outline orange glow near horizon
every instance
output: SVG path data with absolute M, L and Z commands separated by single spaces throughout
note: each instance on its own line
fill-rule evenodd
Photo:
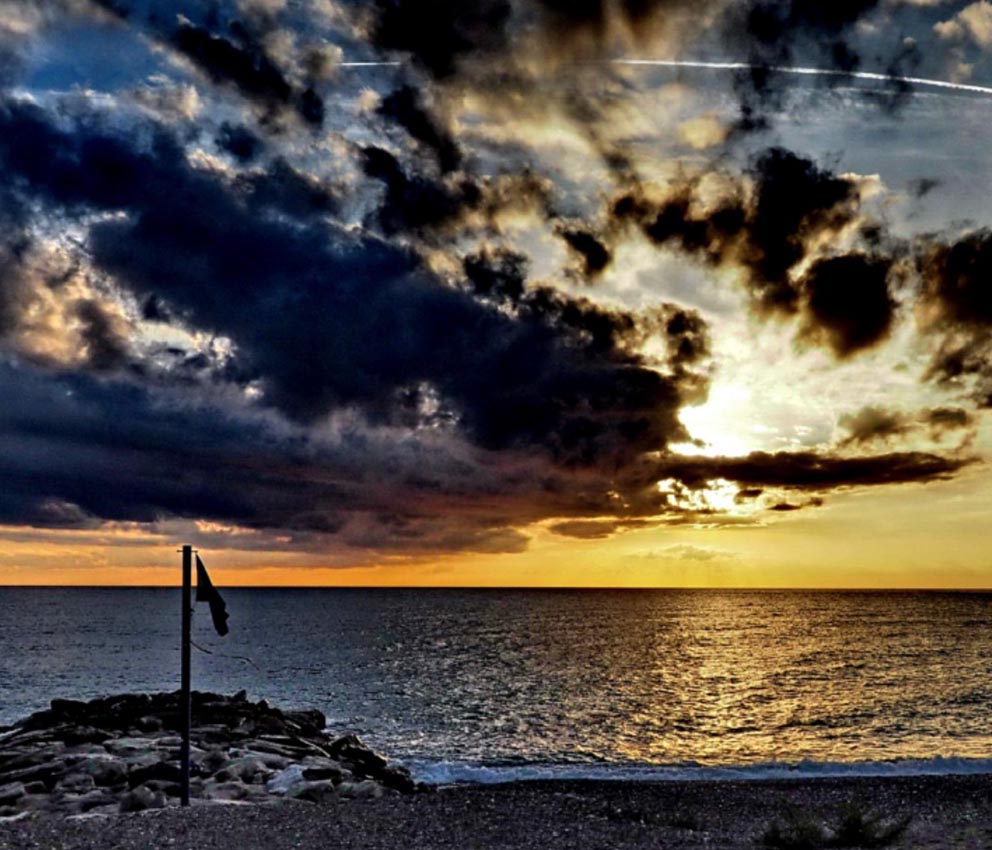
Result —
M 583 540 L 557 536 L 544 528 L 528 529 L 531 540 L 527 550 L 514 554 L 393 555 L 374 562 L 367 553 L 352 552 L 353 562 L 317 553 L 251 551 L 203 548 L 203 557 L 218 586 L 599 587 L 906 588 L 984 589 L 992 586 L 984 525 L 974 522 L 975 512 L 984 510 L 985 472 L 975 481 L 954 481 L 883 492 L 852 492 L 836 497 L 822 508 L 810 508 L 766 524 L 703 529 L 673 526 L 632 531 L 603 540 Z M 17 535 L 1 533 L 0 585 L 173 586 L 179 582 L 179 555 L 173 542 L 131 531 L 96 535 L 90 541 L 81 533 L 22 531 Z

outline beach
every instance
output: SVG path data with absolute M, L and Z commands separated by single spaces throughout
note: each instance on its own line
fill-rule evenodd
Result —
M 766 846 L 765 837 L 773 820 L 786 823 L 790 816 L 835 825 L 852 806 L 890 821 L 911 818 L 905 832 L 887 846 L 934 850 L 992 847 L 992 775 L 725 782 L 537 782 L 448 787 L 409 795 L 391 795 L 375 799 L 341 800 L 321 805 L 291 800 L 259 805 L 209 804 L 187 809 L 170 808 L 125 815 L 100 815 L 71 818 L 39 817 L 0 824 L 0 848 L 40 848 L 141 850 L 166 847 L 223 850 L 276 850 L 337 846 L 375 850 L 457 848 L 468 850 L 599 848 L 750 848 Z

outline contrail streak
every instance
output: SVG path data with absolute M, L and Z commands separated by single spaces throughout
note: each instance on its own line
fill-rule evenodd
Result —
M 992 86 L 951 82 L 937 79 L 906 76 L 895 76 L 878 72 L 854 71 L 812 67 L 770 66 L 741 62 L 715 62 L 711 61 L 616 58 L 604 62 L 610 65 L 708 69 L 719 70 L 753 70 L 764 69 L 778 73 L 800 76 L 819 76 L 889 82 L 900 82 L 912 85 L 988 95 L 992 95 Z M 399 67 L 405 63 L 398 61 L 345 61 L 334 64 L 338 67 L 345 68 L 384 67 Z
M 726 70 L 750 70 L 765 69 L 779 73 L 803 76 L 821 76 L 860 79 L 887 82 L 899 82 L 942 89 L 992 95 L 992 87 L 972 84 L 958 83 L 921 77 L 895 76 L 876 72 L 850 71 L 809 67 L 769 66 L 740 62 L 716 62 L 684 60 L 632 59 L 621 58 L 609 60 L 609 64 L 631 66 L 648 66 Z
M 354 67 L 397 67 L 402 65 L 403 63 L 399 61 L 343 61 L 341 62 L 333 63 L 335 67 L 349 68 Z

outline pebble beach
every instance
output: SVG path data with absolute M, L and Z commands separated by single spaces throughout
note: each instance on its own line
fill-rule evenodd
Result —
M 6 850 L 98 850 L 143 850 L 174 847 L 195 850 L 282 850 L 336 846 L 374 850 L 458 848 L 462 850 L 565 850 L 572 848 L 652 848 L 764 848 L 770 824 L 797 818 L 830 828 L 853 806 L 886 821 L 909 818 L 905 832 L 885 846 L 918 850 L 992 848 L 992 776 L 951 776 L 742 782 L 540 782 L 485 786 L 462 786 L 366 799 L 339 799 L 323 805 L 294 800 L 259 803 L 198 804 L 188 809 L 166 808 L 128 814 L 25 818 L 0 825 L 0 846 Z M 826 835 L 823 843 L 807 846 L 835 846 Z

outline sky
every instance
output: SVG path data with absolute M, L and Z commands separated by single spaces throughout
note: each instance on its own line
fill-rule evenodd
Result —
M 931 0 L 713 0 L 225 0 L 213 3 L 112 0 L 0 0 L 0 584 L 176 584 L 181 544 L 197 546 L 218 584 L 689 587 L 987 587 L 992 391 L 992 148 L 992 3 Z

